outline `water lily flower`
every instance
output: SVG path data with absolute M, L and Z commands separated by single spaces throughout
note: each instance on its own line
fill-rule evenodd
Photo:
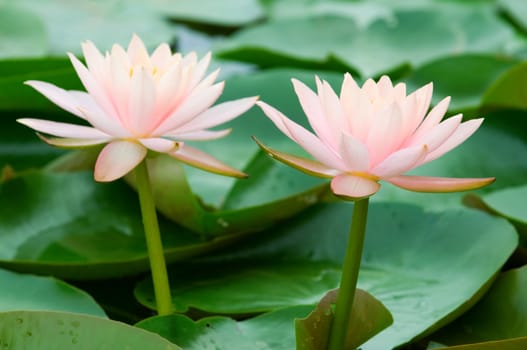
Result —
M 331 189 L 336 195 L 354 200 L 369 197 L 380 189 L 380 179 L 407 190 L 422 192 L 449 192 L 475 189 L 493 182 L 495 178 L 470 178 L 460 179 L 402 175 L 410 170 L 440 157 L 462 143 L 478 129 L 484 119 L 475 119 L 463 122 L 461 113 L 442 121 L 449 105 L 450 97 L 446 97 L 428 112 L 433 89 L 431 82 L 407 96 L 404 82 L 393 86 L 389 77 L 383 75 L 378 82 L 369 79 L 360 88 L 350 74 L 345 74 L 339 97 L 326 81 L 316 78 L 317 93 L 298 80 L 292 80 L 296 94 L 313 130 L 314 134 L 288 118 L 276 109 L 261 101 L 256 103 L 279 129 L 311 155 L 313 160 L 285 153 L 269 148 L 257 140 L 260 146 L 271 156 L 299 170 L 318 177 L 331 178 Z
M 184 143 L 191 140 L 209 140 L 226 136 L 230 130 L 207 130 L 240 115 L 253 106 L 258 97 L 250 97 L 222 103 L 211 107 L 223 92 L 224 82 L 215 82 L 219 69 L 206 76 L 211 56 L 207 54 L 199 61 L 195 52 L 184 55 L 172 52 L 167 44 L 160 44 L 150 56 L 139 36 L 134 35 L 127 50 L 116 44 L 103 55 L 90 40 L 82 44 L 86 66 L 73 55 L 68 55 L 86 91 L 68 91 L 49 83 L 38 81 L 26 82 L 58 106 L 86 121 L 91 126 L 79 125 L 36 119 L 22 118 L 19 122 L 39 132 L 53 137 L 40 135 L 44 141 L 55 146 L 70 148 L 107 144 L 100 153 L 96 162 L 94 176 L 96 181 L 112 181 L 125 175 L 137 166 L 146 156 L 148 150 L 167 154 L 180 161 L 208 171 L 234 177 L 245 177 L 243 173 L 226 165 L 209 155 Z

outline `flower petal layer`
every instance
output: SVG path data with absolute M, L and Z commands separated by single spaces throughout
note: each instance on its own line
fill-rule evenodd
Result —
M 430 177 L 416 176 L 404 175 L 390 178 L 386 180 L 394 185 L 407 190 L 418 192 L 453 192 L 473 190 L 486 186 L 494 182 L 496 178 L 452 178 Z
M 146 148 L 139 143 L 131 141 L 114 141 L 105 146 L 98 156 L 95 166 L 94 177 L 96 181 L 107 182 L 121 178 L 137 166 L 145 157 L 147 153 Z
M 111 136 L 96 129 L 91 127 L 66 123 L 57 122 L 38 119 L 25 118 L 17 119 L 16 121 L 20 123 L 40 132 L 54 136 L 70 138 L 93 139 L 106 139 L 111 138 Z
M 331 182 L 331 188 L 334 194 L 338 196 L 343 197 L 350 200 L 356 200 L 368 197 L 376 193 L 380 188 L 380 184 L 373 180 L 365 177 L 352 175 L 347 173 L 345 174 L 341 174 L 333 178 Z

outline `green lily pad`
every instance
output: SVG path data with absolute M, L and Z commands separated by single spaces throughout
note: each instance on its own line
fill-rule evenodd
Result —
M 3 286 L 0 290 L 0 312 L 19 310 L 45 311 L 44 310 L 64 311 L 94 315 L 95 316 L 106 317 L 105 312 L 97 304 L 90 295 L 81 290 L 71 286 L 64 282 L 53 278 L 20 274 L 0 269 L 0 284 Z
M 449 109 L 459 111 L 474 110 L 479 107 L 481 99 L 486 90 L 499 76 L 518 62 L 518 60 L 513 58 L 493 55 L 483 55 L 467 54 L 446 57 L 435 60 L 417 68 L 410 77 L 404 78 L 409 90 L 412 91 L 430 82 L 434 82 L 434 93 L 432 103 L 436 104 L 447 95 L 452 97 Z
M 178 0 L 177 2 L 155 1 L 148 2 L 149 6 L 172 18 L 172 19 L 231 27 L 244 25 L 262 18 L 264 14 L 259 0 L 224 0 L 220 2 L 213 0 L 201 0 L 198 7 L 193 0 Z
M 527 345 L 527 337 L 521 337 L 523 338 L 510 339 L 497 341 L 493 341 L 481 343 L 477 343 L 471 344 L 448 347 L 434 348 L 437 350 L 520 350 L 524 349 Z
M 193 321 L 188 317 L 181 315 L 158 316 L 141 321 L 135 326 L 157 333 L 171 341 L 178 344 L 186 350 L 222 350 L 247 349 L 270 350 L 291 350 L 295 348 L 294 327 L 294 319 L 304 317 L 312 310 L 312 306 L 296 306 L 275 311 L 242 321 L 236 321 L 230 318 L 217 316 L 204 318 L 198 321 Z
M 513 19 L 516 24 L 522 28 L 525 33 L 527 33 L 527 21 L 526 17 L 521 14 L 527 13 L 527 3 L 522 0 L 498 0 L 499 6 L 506 12 L 508 16 Z
M 438 213 L 426 212 L 415 206 L 400 204 L 372 204 L 370 212 L 359 282 L 359 286 L 379 299 L 393 314 L 394 324 L 366 343 L 362 348 L 367 350 L 389 349 L 428 334 L 457 317 L 476 301 L 487 288 L 495 275 L 516 247 L 518 239 L 513 227 L 504 220 L 471 210 L 447 211 Z M 264 311 L 286 306 L 313 304 L 325 294 L 322 290 L 334 289 L 338 284 L 339 268 L 343 258 L 348 229 L 348 220 L 351 216 L 351 205 L 347 203 L 318 204 L 292 219 L 244 243 L 234 246 L 222 254 L 206 258 L 202 263 L 178 267 L 180 279 L 173 285 L 173 301 L 186 305 L 179 310 L 190 307 L 210 312 L 244 314 Z M 136 294 L 141 303 L 153 308 L 153 295 L 149 281 L 138 284 Z
M 527 78 L 527 62 L 522 62 L 506 71 L 488 88 L 483 97 L 482 104 L 484 108 L 498 108 L 527 109 L 527 88 L 525 81 Z
M 129 2 L 117 0 L 84 2 L 80 1 L 74 1 L 52 0 L 44 2 L 36 0 L 18 0 L 17 6 L 32 12 L 43 22 L 47 33 L 47 54 L 64 56 L 66 52 L 81 53 L 80 43 L 86 40 L 94 41 L 99 49 L 108 50 L 115 42 L 126 46 L 135 32 L 149 45 L 156 45 L 171 40 L 173 36 L 173 30 L 164 18 L 147 2 Z
M 42 21 L 30 11 L 25 10 L 16 5 L 12 1 L 11 3 L 3 2 L 0 6 L 0 59 L 19 57 L 34 57 L 43 56 L 46 51 L 46 38 L 45 29 Z
M 31 172 L 23 176 L 19 176 L 1 184 L 0 192 L 0 265 L 15 270 L 54 275 L 72 279 L 85 279 L 117 277 L 148 271 L 149 265 L 137 195 L 128 187 L 120 182 L 105 184 L 95 183 L 92 172 L 62 173 Z M 167 261 L 171 262 L 199 255 L 226 244 L 231 240 L 239 239 L 239 235 L 231 235 L 225 238 L 203 241 L 196 235 L 166 220 L 161 220 L 161 228 Z
M 355 349 L 372 337 L 393 323 L 393 319 L 391 314 L 381 302 L 365 291 L 356 288 L 345 345 L 345 349 Z M 305 318 L 295 320 L 296 340 L 297 350 L 326 350 L 328 347 L 328 340 L 334 315 L 332 304 L 336 304 L 338 293 L 338 288 L 328 292 L 321 300 L 310 314 Z
M 449 345 L 459 345 L 469 343 L 478 343 L 487 341 L 506 340 L 513 338 L 527 337 L 527 298 L 525 294 L 527 287 L 527 266 L 507 271 L 501 274 L 481 301 L 472 308 L 468 312 L 433 336 L 434 339 Z
M 75 348 L 84 349 L 128 349 L 133 350 L 138 349 L 165 350 L 178 350 L 182 349 L 156 334 L 132 326 L 102 318 L 77 314 L 56 312 L 30 311 L 0 312 L 0 345 L 2 349 L 18 350 L 37 349 L 51 349 L 62 350 Z
M 292 65 L 304 63 L 323 65 L 331 58 L 345 64 L 352 70 L 357 70 L 365 76 L 372 76 L 391 71 L 406 65 L 421 65 L 432 60 L 453 54 L 474 53 L 505 53 L 506 43 L 515 39 L 512 29 L 498 19 L 491 7 L 475 5 L 471 6 L 453 6 L 395 10 L 390 19 L 379 19 L 364 28 L 347 16 L 337 15 L 324 15 L 305 18 L 296 18 L 273 21 L 241 30 L 230 37 L 217 47 L 216 51 L 221 57 L 245 61 L 265 66 L 288 63 Z

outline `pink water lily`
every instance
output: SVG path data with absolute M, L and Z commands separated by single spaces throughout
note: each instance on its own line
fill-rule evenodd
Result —
M 230 130 L 207 130 L 240 115 L 253 106 L 258 98 L 250 97 L 222 103 L 211 107 L 223 92 L 224 82 L 215 83 L 219 69 L 206 76 L 210 60 L 210 54 L 199 60 L 194 52 L 184 55 L 172 52 L 167 44 L 160 44 L 150 56 L 139 36 L 134 35 L 127 49 L 115 44 L 110 51 L 103 54 L 89 41 L 82 44 L 86 66 L 70 53 L 70 59 L 87 92 L 79 91 L 68 91 L 46 82 L 36 81 L 25 82 L 62 108 L 84 120 L 92 126 L 77 125 L 30 118 L 18 119 L 19 122 L 37 131 L 55 137 L 41 136 L 48 144 L 70 148 L 107 144 L 99 154 L 95 167 L 94 178 L 99 181 L 110 181 L 120 178 L 136 167 L 145 158 L 148 150 L 167 154 L 183 162 L 208 171 L 235 177 L 245 177 L 243 173 L 226 165 L 209 155 L 184 143 L 189 140 L 209 140 L 226 136 Z
M 282 132 L 306 150 L 315 160 L 308 159 L 274 150 L 257 141 L 262 148 L 273 157 L 308 174 L 320 177 L 331 178 L 331 189 L 337 195 L 352 199 L 368 198 L 380 189 L 379 181 L 383 180 L 408 190 L 422 192 L 449 192 L 475 189 L 494 182 L 494 178 L 444 178 L 402 175 L 410 170 L 440 157 L 462 143 L 478 129 L 484 119 L 475 119 L 463 122 L 461 113 L 442 121 L 451 99 L 447 96 L 428 112 L 433 88 L 431 83 L 406 96 L 406 84 L 400 83 L 394 87 L 389 77 L 383 75 L 377 83 L 369 78 L 360 88 L 350 74 L 345 74 L 339 97 L 328 83 L 316 78 L 317 94 L 298 80 L 293 79 L 294 88 L 304 112 L 315 134 L 310 132 L 264 102 L 256 102 L 264 112 Z

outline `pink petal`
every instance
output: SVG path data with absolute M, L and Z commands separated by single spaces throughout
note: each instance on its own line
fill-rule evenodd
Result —
M 427 145 L 429 153 L 434 151 L 450 137 L 459 126 L 461 122 L 462 117 L 461 113 L 445 120 L 418 139 L 413 140 L 410 144 L 410 146 Z
M 403 117 L 400 109 L 398 103 L 392 103 L 392 104 L 377 112 L 375 117 L 377 121 L 371 125 L 366 141 L 371 159 L 371 164 L 373 165 L 377 164 L 398 148 L 402 142 L 405 135 L 401 132 L 403 125 Z
M 348 171 L 365 171 L 369 169 L 370 165 L 370 159 L 367 147 L 358 140 L 349 134 L 343 133 L 341 136 L 339 151 L 343 161 L 346 165 Z
M 268 147 L 262 143 L 254 137 L 253 138 L 262 150 L 266 152 L 269 156 L 278 160 L 285 164 L 305 173 L 313 176 L 325 178 L 330 178 L 338 175 L 340 171 L 330 168 L 319 162 L 285 153 L 278 151 Z
M 380 184 L 374 180 L 359 176 L 352 175 L 347 173 L 336 176 L 331 182 L 331 188 L 334 194 L 349 200 L 356 200 L 365 198 L 370 196 L 376 193 L 380 188 Z
M 459 126 L 445 142 L 435 150 L 427 155 L 425 159 L 421 161 L 420 165 L 436 159 L 440 157 L 453 149 L 458 146 L 471 136 L 480 126 L 483 121 L 483 117 L 479 119 L 474 119 L 460 124 Z
M 79 148 L 83 148 L 97 145 L 105 143 L 110 141 L 112 139 L 89 139 L 67 138 L 61 138 L 47 137 L 41 134 L 37 134 L 39 137 L 41 139 L 48 144 L 51 145 L 62 148 L 72 148 L 74 149 Z
M 326 142 L 328 142 L 334 138 L 334 136 L 326 120 L 323 109 L 318 96 L 311 89 L 301 82 L 292 78 L 292 82 L 302 108 L 310 124 L 316 135 Z
M 174 113 L 173 113 L 161 123 L 154 132 L 154 134 L 161 135 L 175 131 L 181 126 L 187 123 L 210 107 L 219 97 L 223 90 L 224 85 L 223 82 L 214 85 L 209 88 L 187 97 Z
M 422 159 L 427 155 L 427 146 L 417 146 L 400 150 L 392 154 L 387 158 L 371 170 L 371 173 L 380 178 L 384 179 L 403 174 L 408 171 L 417 166 Z
M 408 125 L 410 128 L 409 132 L 413 132 L 423 120 L 430 105 L 433 92 L 433 85 L 434 84 L 430 83 L 420 88 L 408 96 L 407 98 L 411 100 L 415 97 L 415 108 L 412 114 L 408 115 L 409 119 L 405 121 L 405 125 Z
M 143 41 L 134 33 L 127 49 L 127 53 L 130 59 L 132 65 L 149 65 L 150 59 L 148 52 L 145 47 Z
M 282 132 L 296 142 L 316 159 L 320 162 L 331 168 L 342 170 L 345 170 L 345 165 L 341 159 L 325 144 L 321 140 L 301 126 L 286 117 L 277 110 L 265 103 L 259 101 L 257 104 Z
M 342 107 L 346 114 L 346 118 L 348 123 L 347 128 L 360 142 L 365 142 L 368 134 L 371 115 L 371 105 L 365 94 L 360 89 L 349 73 L 346 73 L 344 79 L 341 90 L 340 101 Z
M 164 43 L 162 43 L 155 49 L 151 56 L 151 61 L 154 66 L 158 66 L 163 67 L 168 64 L 172 58 L 172 55 L 171 50 L 168 44 Z
M 109 135 L 122 138 L 129 138 L 132 134 L 119 123 L 114 120 L 109 118 L 106 114 L 99 109 L 85 109 L 79 106 L 79 112 L 83 115 L 84 119 L 90 122 L 93 126 Z
M 152 114 L 156 99 L 155 82 L 149 73 L 147 73 L 145 68 L 141 67 L 138 71 L 134 72 L 131 80 L 128 115 L 126 120 L 129 130 L 135 132 L 136 135 L 145 135 L 151 132 Z
M 92 139 L 106 139 L 111 138 L 111 136 L 96 129 L 91 127 L 79 125 L 57 122 L 37 119 L 23 118 L 16 121 L 35 130 L 43 133 L 61 137 L 69 138 Z
M 385 180 L 397 186 L 407 190 L 419 192 L 453 192 L 473 190 L 486 186 L 494 182 L 496 178 L 449 178 L 433 177 L 411 176 L 396 176 Z
M 380 95 L 383 96 L 391 96 L 393 92 L 393 85 L 390 78 L 388 76 L 384 75 L 382 75 L 377 84 L 379 91 Z
M 447 111 L 450 101 L 450 97 L 447 97 L 442 100 L 430 111 L 426 117 L 415 131 L 413 135 L 412 139 L 420 138 L 430 130 L 439 124 L 442 119 Z
M 83 118 L 78 109 L 79 105 L 78 100 L 67 91 L 52 84 L 46 82 L 38 81 L 27 81 L 24 83 L 32 87 L 47 98 L 52 102 L 60 107 L 65 110 L 79 117 Z
M 130 141 L 114 141 L 105 146 L 99 155 L 95 165 L 94 177 L 96 181 L 107 182 L 121 178 L 132 170 L 145 158 L 147 151 L 145 147 L 138 143 Z
M 179 143 L 175 141 L 161 138 L 146 138 L 142 139 L 138 139 L 140 143 L 147 148 L 160 153 L 166 153 L 170 152 L 175 151 L 180 147 Z
M 192 88 L 196 86 L 203 78 L 210 63 L 211 59 L 211 54 L 209 51 L 197 64 L 194 68 L 193 75 L 192 73 L 192 78 L 190 81 L 190 88 Z
M 328 139 L 324 142 L 332 147 L 337 150 L 340 135 L 342 131 L 348 127 L 348 123 L 342 106 L 340 102 L 339 98 L 329 84 L 324 80 L 321 85 L 321 91 L 319 92 L 319 96 L 323 110 L 323 114 L 324 118 L 322 122 L 326 123 L 330 133 Z
M 119 120 L 117 114 L 116 110 L 113 105 L 111 101 L 108 97 L 106 93 L 95 79 L 90 72 L 76 57 L 71 54 L 68 54 L 71 61 L 78 75 L 89 94 L 93 97 L 96 102 L 105 113 L 109 116 L 116 120 Z
M 232 177 L 243 178 L 247 177 L 246 173 L 241 172 L 236 169 L 229 166 L 208 154 L 192 147 L 185 145 L 176 151 L 169 153 L 170 156 L 182 162 L 209 172 Z
M 105 74 L 104 67 L 105 69 L 105 63 L 104 58 L 100 52 L 96 47 L 90 40 L 86 42 L 81 44 L 86 63 L 89 71 L 99 79 L 106 79 Z
M 244 113 L 254 105 L 258 98 L 259 97 L 250 97 L 246 98 L 225 102 L 212 107 L 208 109 L 184 125 L 176 129 L 176 133 L 186 133 L 210 128 L 229 121 Z
M 203 130 L 181 133 L 168 134 L 164 136 L 176 138 L 175 139 L 179 140 L 187 141 L 196 141 L 211 140 L 221 138 L 227 136 L 233 129 L 225 129 L 223 130 Z

